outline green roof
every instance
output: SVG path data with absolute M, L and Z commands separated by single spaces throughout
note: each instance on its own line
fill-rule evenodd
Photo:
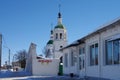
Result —
M 65 28 L 64 25 L 60 24 L 56 25 L 55 28 L 65 29 L 63 28 Z
M 50 40 L 46 43 L 49 44 L 53 44 L 53 40 Z

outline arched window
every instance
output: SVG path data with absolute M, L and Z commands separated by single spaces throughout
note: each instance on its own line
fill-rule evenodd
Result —
M 56 33 L 56 39 L 58 39 L 58 33 Z
M 62 33 L 60 33 L 60 39 L 62 39 Z

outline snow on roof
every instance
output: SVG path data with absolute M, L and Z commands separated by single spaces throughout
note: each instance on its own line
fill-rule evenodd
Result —
M 96 29 L 96 31 L 100 29 L 110 25 L 120 20 L 120 17 L 117 17 L 117 18 L 104 24 L 100 26 Z
M 111 25 L 119 21 L 120 21 L 120 17 L 119 17 L 115 19 L 105 24 L 104 24 L 96 29 L 96 30 L 90 33 L 82 38 L 79 39 L 70 44 L 62 49 L 62 50 L 69 47 L 75 46 L 79 44 L 83 43 L 83 40 L 88 37 L 98 32 L 102 31 L 106 28 L 110 27 L 110 25 Z
M 120 17 L 117 18 L 104 24 L 100 26 L 95 30 L 87 35 L 88 36 L 94 33 L 107 27 L 115 23 L 120 20 Z

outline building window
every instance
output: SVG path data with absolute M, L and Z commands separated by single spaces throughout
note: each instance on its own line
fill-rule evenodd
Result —
M 111 40 L 107 40 L 105 41 L 106 47 L 105 45 L 106 53 L 106 65 L 119 64 L 120 60 L 120 38 L 118 39 L 113 40 L 109 41 Z
M 65 60 L 64 58 L 65 62 L 64 60 L 65 64 L 64 64 L 66 68 L 68 65 L 68 54 L 65 54 Z
M 91 45 L 90 48 L 90 66 L 97 65 L 98 65 L 98 43 Z
M 60 33 L 60 39 L 62 39 L 62 33 Z
M 79 68 L 80 70 L 84 69 L 84 60 L 85 48 L 83 47 L 79 49 Z
M 75 65 L 74 60 L 74 53 L 72 51 L 71 56 L 71 66 L 74 66 Z
M 84 56 L 80 56 L 79 59 L 79 67 L 80 71 L 82 68 L 83 70 L 85 66 L 84 63 Z
M 58 33 L 56 33 L 56 39 L 58 39 Z
M 85 48 L 83 47 L 84 48 L 80 48 L 79 51 L 79 55 L 86 53 L 85 52 Z

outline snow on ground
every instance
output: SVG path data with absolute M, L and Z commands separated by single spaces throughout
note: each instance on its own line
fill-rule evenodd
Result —
M 15 72 L 7 70 L 8 71 L 0 71 L 0 78 L 4 78 L 13 77 L 17 77 L 30 76 L 30 74 L 24 71 L 17 71 Z
M 82 79 L 72 78 L 68 77 L 60 76 L 62 77 L 58 76 L 54 77 L 50 76 L 29 76 L 25 77 L 18 77 L 8 78 L 0 79 L 1 80 L 84 80 Z
M 30 76 L 30 74 L 24 71 L 15 71 L 17 72 L 9 71 L 1 71 L 0 74 L 0 80 L 83 80 L 81 79 L 73 78 L 62 76 L 53 76 L 55 77 L 51 76 Z

